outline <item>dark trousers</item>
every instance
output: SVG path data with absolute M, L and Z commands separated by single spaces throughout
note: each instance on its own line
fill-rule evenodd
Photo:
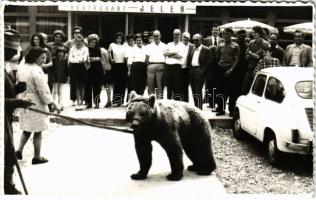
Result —
M 238 98 L 242 93 L 241 88 L 242 90 L 242 85 L 244 80 L 245 74 L 245 69 L 241 68 L 236 68 L 232 75 L 232 79 L 231 84 L 232 82 L 231 89 L 229 104 L 232 108 L 235 108 L 236 104 L 236 102 Z
M 183 75 L 182 68 L 182 67 L 180 64 L 176 64 L 174 65 L 166 65 L 165 72 L 165 78 L 167 89 L 167 98 L 170 99 L 181 101 L 185 100 L 184 95 Z
M 216 83 L 214 79 L 215 78 L 206 78 L 206 84 L 205 99 L 205 103 L 209 103 L 209 107 L 212 108 L 216 107 L 215 106 L 215 98 L 217 90 L 216 87 Z
M 137 94 L 142 95 L 144 94 L 145 86 L 146 88 L 147 74 L 147 67 L 145 63 L 139 62 L 134 62 L 131 67 L 131 72 L 129 80 L 129 88 L 132 92 L 133 89 Z
M 244 95 L 246 95 L 249 91 L 254 78 L 253 74 L 254 70 L 254 68 L 248 68 L 246 71 L 243 82 L 241 92 Z
M 205 70 L 204 70 L 199 67 L 191 67 L 189 73 L 189 81 L 191 86 L 194 102 L 195 106 L 201 109 L 202 109 L 203 104 L 202 99 L 202 90 L 205 80 L 206 73 Z
M 101 91 L 102 83 L 97 83 L 87 82 L 85 85 L 85 100 L 87 105 L 92 105 L 92 102 L 93 102 L 94 102 L 96 106 L 99 106 L 100 100 L 100 95 Z M 92 96 L 93 97 L 93 101 L 92 100 Z
M 4 144 L 4 165 L 5 163 L 4 170 L 4 189 L 6 194 L 6 190 L 14 186 L 13 177 L 14 170 L 14 166 L 16 161 L 14 147 L 12 147 L 12 144 L 15 142 L 10 140 L 12 139 L 13 141 L 13 133 L 12 120 L 8 119 L 9 118 L 5 113 L 4 117 L 5 117 Z
M 113 94 L 112 103 L 122 105 L 124 102 L 126 85 L 127 81 L 127 65 L 124 63 L 114 63 L 116 64 L 112 64 L 112 72 L 114 88 L 113 89 Z
M 76 101 L 76 91 L 74 82 L 70 79 L 70 98 L 72 101 Z
M 72 101 L 76 101 L 77 98 L 76 93 L 75 82 L 73 80 L 71 75 L 69 76 L 70 78 L 70 98 Z M 73 71 L 71 69 L 72 65 L 69 65 L 69 72 Z
M 183 88 L 184 100 L 185 102 L 189 102 L 189 93 L 188 89 L 189 83 L 189 69 L 187 68 L 182 68 L 183 84 Z
M 229 69 L 231 68 L 225 66 L 226 70 L 221 66 L 219 66 L 217 72 L 217 91 L 215 99 L 217 106 L 217 111 L 225 111 L 227 99 L 229 99 L 229 112 L 232 113 L 234 109 L 235 106 L 233 102 L 235 101 L 236 103 L 236 100 L 234 100 L 232 95 L 233 91 L 233 89 L 232 88 L 234 84 L 233 79 L 233 75 L 232 73 L 228 76 L 225 75 L 225 72 Z

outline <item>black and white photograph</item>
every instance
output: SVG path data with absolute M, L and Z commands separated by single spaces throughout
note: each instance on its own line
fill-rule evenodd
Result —
M 0 64 L 4 73 L 0 73 L 0 109 L 1 113 L 0 156 L 0 198 L 7 199 L 48 199 L 133 199 L 141 200 L 180 199 L 184 200 L 239 199 L 315 199 L 315 189 L 313 177 L 313 159 L 315 132 L 315 37 L 316 17 L 314 0 L 121 0 L 92 0 L 48 1 L 8 0 L 0 2 Z

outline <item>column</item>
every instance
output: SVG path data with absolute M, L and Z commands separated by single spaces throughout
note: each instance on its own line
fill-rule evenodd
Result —
M 185 32 L 189 32 L 189 14 L 186 14 L 185 17 L 184 31 Z
M 128 33 L 128 29 L 129 17 L 128 13 L 126 13 L 125 18 L 125 35 L 129 34 Z
M 68 11 L 67 14 L 68 18 L 67 16 L 67 25 L 68 23 L 67 31 L 67 35 L 69 41 L 72 37 L 72 26 L 73 28 L 72 23 L 72 15 L 70 11 Z

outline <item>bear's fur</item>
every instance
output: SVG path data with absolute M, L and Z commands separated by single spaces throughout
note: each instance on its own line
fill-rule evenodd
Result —
M 159 143 L 166 152 L 170 162 L 171 168 L 171 173 L 167 177 L 168 180 L 181 180 L 183 176 L 183 169 L 184 169 L 182 157 L 182 148 L 193 164 L 187 168 L 190 171 L 195 171 L 199 175 L 209 175 L 215 170 L 216 165 L 212 150 L 211 141 L 211 127 L 208 121 L 203 115 L 202 111 L 188 103 L 170 100 L 157 100 L 153 94 L 148 98 L 144 98 L 132 91 L 130 97 L 130 101 L 127 109 L 126 118 L 133 128 L 135 147 L 140 166 L 140 170 L 135 174 L 131 175 L 132 179 L 137 180 L 146 179 L 151 166 L 152 156 L 152 146 L 151 141 L 155 141 Z

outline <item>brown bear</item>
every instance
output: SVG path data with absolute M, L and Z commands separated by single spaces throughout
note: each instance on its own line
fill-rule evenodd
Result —
M 185 102 L 169 100 L 156 100 L 155 95 L 150 95 L 149 98 L 145 98 L 132 91 L 130 95 L 130 100 L 127 108 L 126 119 L 130 122 L 134 137 L 136 151 L 140 166 L 140 170 L 136 174 L 132 174 L 131 179 L 138 180 L 146 179 L 152 162 L 152 146 L 151 141 L 155 141 L 159 143 L 166 152 L 171 166 L 171 173 L 167 177 L 168 180 L 177 181 L 182 179 L 184 169 L 182 148 L 193 164 L 188 167 L 188 171 L 195 171 L 199 175 L 209 175 L 215 170 L 216 165 L 212 150 L 211 139 L 211 127 L 208 121 L 203 115 L 201 110 Z

